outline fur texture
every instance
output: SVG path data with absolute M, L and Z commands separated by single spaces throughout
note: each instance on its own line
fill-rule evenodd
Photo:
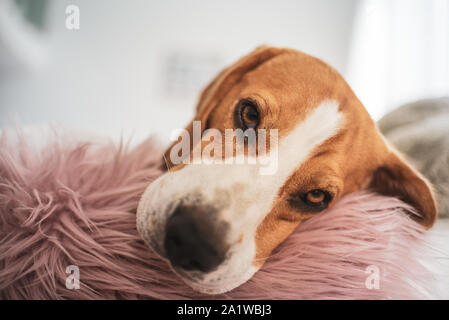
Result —
M 211 298 L 193 291 L 172 273 L 166 262 L 156 256 L 137 235 L 135 211 L 140 196 L 149 183 L 162 173 L 158 170 L 161 153 L 151 139 L 132 149 L 123 146 L 61 143 L 45 147 L 40 151 L 34 150 L 21 139 L 16 143 L 8 143 L 4 134 L 0 146 L 0 299 L 170 299 Z M 260 271 L 246 283 L 231 292 L 212 298 L 267 299 L 380 299 L 433 298 L 433 275 L 425 266 L 432 253 L 431 246 L 424 241 L 423 228 L 410 219 L 404 212 L 412 209 L 397 199 L 365 193 L 356 193 L 343 198 L 331 209 L 304 222 L 274 252 Z M 67 265 L 79 266 L 81 286 L 79 290 L 65 289 Z M 379 267 L 379 289 L 367 289 L 367 266 Z

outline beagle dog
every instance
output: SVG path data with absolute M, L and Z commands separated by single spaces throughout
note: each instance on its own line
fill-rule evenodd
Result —
M 293 49 L 266 47 L 260 47 L 220 73 L 203 91 L 199 99 L 194 120 L 200 122 L 203 131 L 212 128 L 224 133 L 228 129 L 254 130 L 259 129 L 277 129 L 278 143 L 268 145 L 268 152 L 278 152 L 278 168 L 273 175 L 260 175 L 259 164 L 172 163 L 169 156 L 174 144 L 166 151 L 168 171 L 150 185 L 141 198 L 137 212 L 137 228 L 142 238 L 155 252 L 169 261 L 174 271 L 193 289 L 210 294 L 224 293 L 246 282 L 263 264 L 273 251 L 303 221 L 321 213 L 346 194 L 367 189 L 399 198 L 417 208 L 411 217 L 428 229 L 432 226 L 437 216 L 437 209 L 432 190 L 426 179 L 414 169 L 388 144 L 359 100 L 339 73 L 323 61 Z M 190 147 L 203 149 L 207 147 L 207 138 L 195 143 L 191 138 Z M 193 133 L 194 121 L 186 127 L 187 132 Z

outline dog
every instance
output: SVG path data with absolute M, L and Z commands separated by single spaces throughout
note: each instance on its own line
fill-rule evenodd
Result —
M 193 120 L 185 130 L 192 134 L 195 120 L 200 122 L 203 131 L 214 129 L 223 133 L 228 129 L 254 130 L 259 129 L 277 129 L 278 143 L 269 144 L 268 152 L 278 152 L 278 168 L 274 174 L 262 176 L 259 172 L 260 164 L 196 164 L 192 161 L 174 163 L 171 159 L 176 142 L 171 145 L 165 154 L 168 171 L 150 185 L 143 194 L 137 210 L 137 229 L 143 239 L 155 252 L 169 261 L 173 270 L 192 288 L 203 293 L 216 294 L 227 292 L 247 281 L 263 264 L 273 251 L 303 221 L 321 213 L 334 205 L 343 195 L 360 190 L 372 190 L 381 194 L 400 198 L 415 208 L 409 215 L 425 228 L 431 228 L 438 214 L 432 189 L 428 181 L 388 144 L 359 100 L 339 73 L 323 61 L 293 49 L 262 46 L 220 73 L 201 93 Z M 190 139 L 190 147 L 203 150 L 207 147 L 207 141 Z M 192 152 L 186 157 L 192 160 Z

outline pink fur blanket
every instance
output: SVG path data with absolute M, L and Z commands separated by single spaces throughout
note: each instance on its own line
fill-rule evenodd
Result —
M 274 253 L 259 272 L 248 282 L 229 293 L 212 297 L 195 292 L 185 285 L 170 269 L 167 263 L 159 258 L 145 245 L 136 232 L 135 213 L 139 198 L 146 186 L 160 175 L 160 151 L 150 139 L 135 148 L 85 143 L 56 143 L 40 150 L 33 149 L 21 139 L 15 143 L 8 142 L 4 133 L 0 146 L 0 299 L 185 299 L 189 298 L 254 299 L 403 299 L 432 298 L 433 276 L 423 263 L 428 257 L 429 247 L 423 240 L 423 230 L 404 213 L 409 207 L 399 200 L 368 193 L 359 193 L 346 196 L 331 209 L 303 223 Z M 80 286 L 79 290 L 66 288 L 66 268 L 70 265 L 78 266 L 80 274 Z

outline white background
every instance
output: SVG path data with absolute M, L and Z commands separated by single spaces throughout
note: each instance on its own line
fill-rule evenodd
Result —
M 138 140 L 156 132 L 165 141 L 173 129 L 183 127 L 193 115 L 193 109 L 200 90 L 222 68 L 261 44 L 292 47 L 323 58 L 343 73 L 346 69 L 353 19 L 357 0 L 307 0 L 249 1 L 236 0 L 214 1 L 79 0 L 51 0 L 45 43 L 46 55 L 8 69 L 0 69 L 0 126 L 21 125 L 43 125 L 49 123 L 58 127 L 64 127 L 116 137 L 123 135 L 127 138 L 131 136 Z M 65 9 L 68 4 L 78 4 L 81 13 L 80 30 L 71 32 L 65 28 Z
M 20 19 L 8 8 L 16 0 L 0 0 L 0 127 L 15 126 L 44 126 L 48 124 L 85 133 L 94 133 L 113 138 L 133 138 L 135 142 L 155 133 L 165 142 L 173 129 L 183 127 L 192 116 L 195 103 L 201 88 L 223 68 L 261 44 L 292 47 L 324 59 L 343 74 L 375 120 L 397 106 L 417 99 L 449 95 L 449 0 L 296 0 L 258 1 L 228 0 L 224 1 L 200 0 L 181 1 L 177 0 L 154 1 L 140 0 L 49 0 L 45 32 L 37 35 L 18 23 Z M 69 31 L 65 25 L 67 5 L 79 6 L 81 17 L 81 30 Z

